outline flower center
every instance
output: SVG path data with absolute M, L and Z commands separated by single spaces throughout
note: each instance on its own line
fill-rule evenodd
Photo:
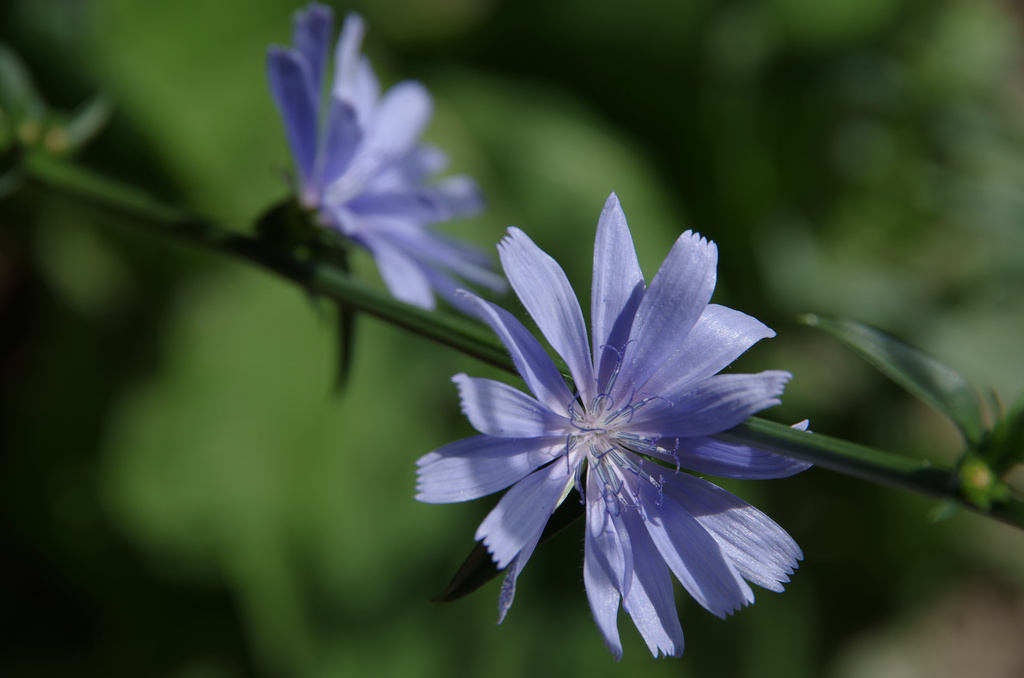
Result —
M 576 432 L 570 435 L 567 444 L 567 452 L 581 446 L 587 462 L 588 473 L 594 473 L 602 486 L 602 494 L 609 512 L 616 515 L 629 508 L 639 508 L 640 502 L 638 491 L 640 481 L 649 482 L 660 491 L 661 485 L 660 475 L 657 479 L 647 470 L 660 468 L 639 455 L 657 447 L 657 439 L 644 437 L 625 430 L 636 412 L 656 398 L 647 398 L 637 401 L 631 399 L 620 408 L 608 394 L 598 394 L 587 408 L 581 410 L 576 401 L 569 406 L 569 415 Z M 580 477 L 584 466 L 581 462 L 576 468 L 576 488 L 585 497 Z

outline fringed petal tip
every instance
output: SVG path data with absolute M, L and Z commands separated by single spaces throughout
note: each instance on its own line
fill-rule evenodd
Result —
M 715 242 L 702 235 L 698 232 L 691 229 L 687 229 L 677 238 L 677 243 L 687 242 L 692 246 L 698 246 L 712 249 L 717 260 L 717 246 Z
M 339 55 L 344 55 L 346 66 L 355 66 L 356 57 L 361 49 L 367 29 L 366 22 L 358 12 L 350 11 L 345 16 L 339 41 L 337 48 Z
M 361 14 L 355 11 L 350 11 L 346 13 L 345 20 L 345 25 L 348 26 L 351 22 L 352 30 L 365 32 L 366 28 L 366 24 L 364 19 Z
M 311 3 L 305 7 L 295 12 L 292 19 L 293 31 L 293 41 L 296 47 L 301 49 L 315 43 L 319 43 L 326 47 L 326 41 L 333 27 L 334 15 L 333 9 L 325 5 L 317 3 Z M 326 56 L 326 49 L 323 54 Z
M 508 553 L 502 552 L 502 544 L 497 541 L 491 534 L 482 533 L 479 528 L 474 537 L 475 541 L 481 541 L 487 549 L 496 568 L 500 571 L 506 569 L 518 553 Z
M 553 463 L 535 471 L 512 486 L 480 524 L 476 532 L 475 539 L 483 542 L 499 569 L 504 569 L 521 553 L 532 551 L 565 490 L 572 483 L 572 474 L 567 475 L 563 464 Z
M 415 464 L 419 470 L 439 460 L 442 458 L 437 451 L 432 451 L 416 460 Z M 421 473 L 418 469 L 417 474 Z
M 293 23 L 307 23 L 313 21 L 322 21 L 325 19 L 333 19 L 333 9 L 326 5 L 316 2 L 312 2 L 305 7 L 296 11 L 293 19 Z
M 456 383 L 459 390 L 462 412 L 478 432 L 489 435 L 504 437 L 529 437 L 543 434 L 543 413 L 533 400 L 520 391 L 500 382 L 463 375 Z
M 508 438 L 480 435 L 449 443 L 417 461 L 417 481 L 418 499 L 427 503 L 443 503 L 462 502 L 481 497 L 503 490 L 520 481 L 539 467 L 549 462 L 559 455 L 564 445 L 562 437 L 538 438 Z
M 651 650 L 653 658 L 658 659 L 662 657 L 666 658 L 677 658 L 683 656 L 683 645 L 677 648 L 674 646 L 668 646 L 670 647 L 653 649 Z
M 770 370 L 762 373 L 763 374 L 772 376 L 777 382 L 780 389 L 778 395 L 781 395 L 783 389 L 793 377 L 792 373 L 782 370 Z
M 467 392 L 470 387 L 473 378 L 465 373 L 459 373 L 452 376 L 450 381 L 456 385 L 460 402 L 460 410 L 464 416 L 469 416 L 467 409 Z
M 521 240 L 530 240 L 526 233 L 517 227 L 513 226 L 508 226 L 506 229 L 506 234 L 497 244 L 497 248 L 499 252 Z

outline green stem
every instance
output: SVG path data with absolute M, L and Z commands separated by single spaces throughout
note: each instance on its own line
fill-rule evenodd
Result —
M 740 425 L 715 436 L 725 441 L 748 445 L 812 463 L 816 466 L 878 484 L 886 485 L 939 499 L 955 501 L 970 509 L 1024 530 L 1024 502 L 1015 496 L 1004 502 L 995 503 L 987 510 L 964 501 L 960 493 L 961 477 L 954 468 L 934 463 L 928 460 L 901 456 L 821 434 L 804 432 L 768 420 L 752 417 Z
M 154 231 L 175 239 L 186 239 L 203 247 L 255 263 L 310 290 L 515 374 L 515 369 L 504 347 L 481 325 L 451 313 L 426 311 L 397 301 L 348 277 L 343 271 L 326 263 L 302 259 L 258 239 L 235 232 L 179 209 L 168 207 L 138 192 L 73 165 L 31 154 L 24 163 L 28 179 L 60 194 L 72 196 L 91 205 L 142 224 Z M 716 436 L 725 441 L 745 444 L 806 461 L 831 471 L 941 499 L 961 501 L 959 475 L 953 468 L 905 457 L 820 434 L 804 432 L 758 418 L 751 418 L 739 426 Z M 996 503 L 987 511 L 965 502 L 966 507 L 1024 530 L 1024 502 L 1013 496 L 1009 501 Z
M 77 166 L 61 162 L 44 155 L 30 155 L 25 162 L 29 179 L 63 195 L 71 196 L 103 210 L 143 225 L 150 231 L 179 240 L 183 239 L 206 248 L 254 263 L 309 290 L 344 303 L 350 308 L 364 312 L 504 369 L 514 369 L 505 348 L 482 326 L 456 314 L 429 311 L 405 304 L 348 276 L 340 268 L 321 262 L 302 259 L 258 239 L 210 222 L 186 211 L 164 205 L 143 194 Z

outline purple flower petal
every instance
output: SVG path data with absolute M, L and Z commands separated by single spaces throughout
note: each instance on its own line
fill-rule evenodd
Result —
M 665 487 L 665 494 L 695 518 L 713 537 L 741 575 L 752 583 L 776 592 L 780 592 L 804 555 L 791 536 L 763 513 L 724 490 L 706 481 L 684 474 L 678 474 Z
M 354 12 L 347 14 L 342 27 L 341 35 L 336 47 L 335 60 L 335 68 L 334 93 L 344 98 L 354 90 L 358 76 L 358 66 L 362 43 L 366 33 L 366 24 L 362 17 Z
M 719 305 L 712 304 L 707 306 L 694 326 L 675 352 L 654 374 L 646 383 L 639 387 L 642 392 L 663 394 L 679 392 L 685 385 L 703 380 L 721 371 L 759 340 L 775 336 L 774 332 L 758 320 L 744 313 Z
M 432 187 L 443 208 L 441 216 L 438 220 L 448 220 L 469 217 L 479 213 L 484 209 L 485 203 L 481 192 L 475 181 L 468 176 L 458 175 L 440 181 Z
M 332 183 L 346 171 L 362 139 L 362 132 L 358 124 L 355 111 L 351 104 L 340 99 L 332 98 L 328 115 L 327 129 L 322 151 L 320 157 L 322 165 L 319 169 L 319 179 L 318 193 L 323 187 Z
M 459 242 L 426 228 L 410 219 L 387 215 L 380 213 L 356 212 L 354 208 L 364 203 L 356 201 L 344 208 L 335 211 L 342 223 L 342 232 L 372 250 L 374 243 L 386 242 L 388 246 L 399 252 L 408 260 L 415 262 L 430 285 L 450 302 L 471 312 L 457 296 L 457 291 L 466 284 L 456 282 L 449 274 L 456 275 L 468 282 L 500 292 L 506 290 L 506 281 L 486 267 L 487 257 L 479 250 L 469 245 Z
M 420 144 L 401 160 L 394 168 L 396 174 L 403 183 L 416 183 L 445 170 L 448 165 L 448 156 L 440 149 L 428 144 Z
M 477 431 L 488 435 L 511 438 L 565 435 L 572 430 L 570 422 L 564 415 L 554 413 L 535 399 L 510 386 L 493 380 L 468 377 L 464 374 L 457 374 L 452 379 L 459 388 L 463 412 Z
M 594 361 L 597 365 L 597 381 L 604 389 L 608 379 L 623 357 L 623 353 L 637 309 L 646 288 L 625 217 L 616 195 L 612 193 L 607 200 L 599 219 L 594 249 L 594 261 L 591 302 L 591 317 Z
M 367 143 L 365 152 L 379 163 L 381 157 L 390 163 L 399 161 L 413 150 L 431 118 L 433 111 L 433 102 L 425 87 L 417 82 L 407 81 L 396 84 L 381 98 L 372 116 L 367 123 Z
M 465 285 L 443 271 L 442 268 L 433 263 L 428 262 L 424 266 L 424 270 L 436 294 L 464 314 L 471 316 L 475 314 L 475 309 L 463 296 Z M 460 267 L 459 273 L 468 272 L 466 279 L 479 278 L 473 282 L 495 288 L 502 288 L 503 281 L 499 279 L 490 279 L 485 269 L 472 269 L 468 266 Z
M 732 428 L 757 412 L 781 402 L 779 398 L 792 374 L 781 371 L 767 371 L 756 374 L 721 374 L 711 377 L 696 385 L 692 391 L 667 395 L 637 410 L 629 424 L 630 431 L 642 436 L 667 438 L 705 436 Z
M 365 126 L 379 96 L 379 84 L 368 60 L 359 54 L 366 31 L 366 25 L 361 16 L 355 13 L 349 13 L 346 17 L 335 53 L 335 72 L 332 95 L 350 103 L 356 111 L 359 124 Z
M 675 243 L 650 285 L 638 307 L 624 358 L 624 369 L 630 376 L 629 380 L 620 380 L 611 392 L 616 398 L 644 384 L 676 351 L 682 338 L 689 332 L 705 309 L 714 289 L 716 280 L 717 247 L 696 234 L 687 230 Z
M 471 300 L 478 314 L 493 330 L 509 351 L 518 372 L 537 399 L 554 412 L 566 411 L 573 398 L 561 375 L 550 358 L 540 344 L 516 318 L 499 307 L 466 292 L 466 297 Z
M 468 257 L 459 257 L 461 251 L 449 247 L 451 241 L 434 234 L 429 234 L 421 239 L 421 247 L 418 252 L 424 265 L 439 272 L 447 271 L 472 284 L 484 287 L 499 293 L 505 292 L 507 288 L 506 280 L 487 268 L 468 260 Z M 465 287 L 465 284 L 456 284 L 452 291 L 456 295 L 459 288 Z
M 559 459 L 521 480 L 508 491 L 480 525 L 474 539 L 483 541 L 499 569 L 505 568 L 522 549 L 534 540 L 543 529 L 565 492 L 573 482 L 573 476 L 566 461 Z
M 327 188 L 326 199 L 333 204 L 343 204 L 367 190 L 379 175 L 398 162 L 413 149 L 432 115 L 432 101 L 425 88 L 417 82 L 403 82 L 392 87 L 374 108 L 370 117 L 364 125 L 364 135 L 346 172 Z
M 608 571 L 609 567 L 606 563 L 603 552 L 588 539 L 585 545 L 584 556 L 584 584 L 592 615 L 606 645 L 618 662 L 622 656 L 622 647 L 617 626 L 620 595 Z
M 293 21 L 293 45 L 310 66 L 311 82 L 319 95 L 330 48 L 329 44 L 333 30 L 333 9 L 319 4 L 310 4 L 307 8 L 296 12 Z
M 401 190 L 382 192 L 364 193 L 347 202 L 350 210 L 366 214 L 375 214 L 406 219 L 414 223 L 428 223 L 438 221 L 444 208 L 431 189 L 423 187 L 406 187 Z
M 620 595 L 627 595 L 632 585 L 634 568 L 632 545 L 621 516 L 619 497 L 608 493 L 597 473 L 587 472 L 586 502 L 587 538 L 592 541 L 601 558 L 604 568 Z
M 653 656 L 658 657 L 660 652 L 667 656 L 680 656 L 684 648 L 683 633 L 676 608 L 671 577 L 667 566 L 647 533 L 641 515 L 635 511 L 627 511 L 621 515 L 631 543 L 634 570 L 632 584 L 623 601 L 623 607 L 630 615 L 647 644 Z
M 424 229 L 431 237 L 443 243 L 445 248 L 453 253 L 461 259 L 482 268 L 493 268 L 491 255 L 475 245 L 456 239 L 433 229 Z M 502 279 L 502 290 L 506 289 L 508 285 L 503 275 L 495 274 Z
M 588 474 L 586 518 L 587 522 L 584 550 L 584 583 L 592 614 L 606 645 L 618 661 L 622 655 L 622 648 L 617 625 L 618 608 L 627 576 L 632 579 L 631 553 L 628 549 L 628 536 L 626 540 L 627 548 L 623 550 L 623 541 L 619 536 L 618 525 L 605 508 L 597 480 L 592 474 Z
M 467 501 L 502 490 L 519 481 L 542 465 L 552 460 L 565 450 L 565 438 L 543 438 L 511 439 L 481 435 L 450 443 L 422 457 L 417 461 L 418 471 L 417 500 L 427 503 L 443 503 Z
M 585 589 L 594 620 L 603 637 L 605 644 L 618 662 L 622 656 L 622 648 L 617 626 L 617 620 L 620 598 L 619 592 L 612 580 L 602 551 L 588 538 L 585 544 L 583 573 Z
M 443 299 L 453 307 L 462 313 L 471 316 L 475 313 L 474 309 L 463 296 L 465 285 L 452 277 L 437 269 L 427 266 L 424 271 L 435 293 L 439 298 Z
M 663 496 L 646 482 L 640 484 L 641 500 L 645 509 L 645 525 L 653 542 L 669 567 L 694 599 L 713 614 L 722 618 L 753 601 L 753 594 L 726 556 L 716 540 L 688 511 L 675 500 L 673 484 L 679 481 L 675 475 L 662 478 Z
M 353 236 L 371 252 L 385 285 L 393 297 L 400 301 L 429 310 L 434 310 L 436 303 L 429 278 L 416 261 L 391 243 L 388 239 L 378 236 L 368 229 Z
M 498 623 L 502 624 L 514 600 L 518 576 L 525 567 L 533 553 L 543 533 L 543 529 L 535 532 L 534 536 L 529 540 L 506 568 L 499 595 L 499 603 L 498 607 L 499 613 Z
M 508 287 L 506 279 L 490 270 L 490 258 L 479 249 L 432 230 L 423 229 L 421 236 L 413 240 L 413 244 L 431 261 L 439 267 L 447 269 L 468 281 L 488 288 L 496 292 L 503 293 Z
M 282 118 L 291 151 L 303 186 L 311 179 L 314 168 L 317 140 L 317 101 L 311 85 L 312 76 L 307 62 L 294 52 L 275 47 L 269 47 L 267 64 L 269 84 L 272 96 Z
M 379 101 L 381 88 L 371 63 L 365 55 L 360 57 L 357 69 L 357 75 L 355 84 L 348 97 L 355 107 L 359 118 L 360 124 L 364 126 L 368 125 L 373 112 Z
M 550 257 L 542 251 L 519 229 L 511 227 L 499 246 L 499 255 L 507 277 L 517 295 L 552 347 L 565 361 L 585 402 L 592 400 L 596 393 L 586 329 L 579 303 L 561 267 Z
M 356 212 L 404 218 L 421 226 L 473 214 L 483 208 L 483 202 L 475 183 L 467 177 L 452 177 L 433 186 L 421 186 L 406 184 L 389 189 L 368 191 L 348 201 L 348 208 Z
M 658 443 L 664 452 L 645 450 L 645 453 L 675 465 L 698 473 L 730 478 L 753 479 L 774 479 L 788 477 L 810 468 L 811 464 L 749 446 L 724 442 L 715 438 L 703 437 L 662 439 Z

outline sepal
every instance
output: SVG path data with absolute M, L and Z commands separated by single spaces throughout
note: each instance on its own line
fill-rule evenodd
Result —
M 262 243 L 270 248 L 316 264 L 328 266 L 346 275 L 349 273 L 348 250 L 343 239 L 331 229 L 326 229 L 316 225 L 316 212 L 303 208 L 294 198 L 285 200 L 268 209 L 258 220 L 255 227 L 257 236 Z M 336 301 L 338 331 L 337 346 L 338 356 L 334 389 L 336 394 L 340 394 L 344 389 L 352 367 L 357 315 L 354 308 L 340 301 Z
M 483 542 L 478 542 L 456 572 L 443 592 L 431 601 L 437 603 L 457 600 L 475 591 L 499 575 L 501 571 L 496 565 Z M 575 501 L 563 501 L 548 521 L 538 542 L 538 547 L 584 516 L 584 505 Z

